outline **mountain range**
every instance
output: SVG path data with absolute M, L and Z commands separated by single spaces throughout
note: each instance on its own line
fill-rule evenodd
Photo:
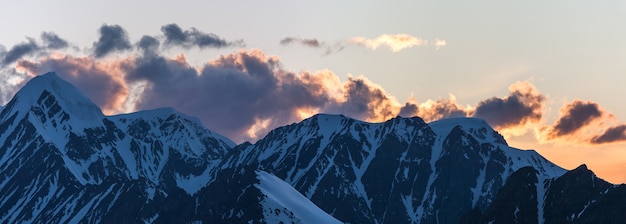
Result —
M 185 115 L 170 107 L 106 117 L 98 107 L 73 86 L 53 73 L 46 73 L 29 81 L 0 112 L 0 222 L 8 223 L 343 223 L 622 223 L 626 218 L 626 185 L 615 185 L 598 178 L 584 165 L 569 171 L 557 166 L 532 150 L 522 150 L 509 146 L 504 138 L 483 120 L 472 118 L 453 118 L 427 123 L 418 117 L 406 118 L 399 117 L 380 123 L 370 123 L 339 115 L 319 114 L 297 123 L 277 128 L 255 143 L 236 144 L 227 138 L 205 128 L 198 119 Z

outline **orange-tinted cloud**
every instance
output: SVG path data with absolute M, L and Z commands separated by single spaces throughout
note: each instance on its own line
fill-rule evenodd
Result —
M 576 133 L 590 124 L 594 121 L 600 118 L 604 113 L 600 108 L 597 103 L 580 101 L 581 100 L 575 100 L 561 108 L 561 115 L 559 119 L 551 127 L 547 128 L 547 135 L 548 139 L 552 139 L 565 136 L 572 135 Z
M 137 110 L 171 106 L 184 113 L 200 118 L 208 128 L 230 137 L 236 141 L 254 140 L 275 127 L 298 121 L 316 113 L 334 113 L 374 122 L 383 121 L 399 115 L 406 116 L 419 116 L 428 121 L 451 117 L 461 117 L 493 114 L 488 121 L 497 127 L 512 127 L 541 119 L 535 112 L 541 111 L 542 96 L 529 82 L 519 82 L 510 87 L 511 94 L 503 98 L 493 98 L 480 102 L 477 107 L 461 106 L 452 94 L 448 99 L 430 100 L 420 103 L 413 99 L 401 104 L 381 87 L 364 77 L 350 77 L 344 83 L 332 71 L 306 72 L 295 73 L 282 68 L 280 58 L 266 54 L 259 50 L 243 51 L 221 56 L 199 67 L 191 66 L 183 54 L 169 58 L 153 53 L 118 59 L 103 60 L 88 56 L 76 57 L 66 55 L 19 61 L 18 67 L 34 75 L 48 71 L 55 71 L 61 76 L 75 85 L 109 114 L 133 108 Z M 524 113 L 510 113 L 506 111 L 525 108 Z M 131 91 L 136 93 L 135 100 L 129 101 Z M 131 88 L 139 84 L 143 87 L 139 91 Z M 157 46 L 159 42 L 153 42 L 145 47 Z M 128 102 L 134 103 L 129 107 Z
M 626 141 L 626 124 L 621 124 L 623 125 L 619 125 L 611 127 L 610 127 L 600 135 L 595 136 L 591 138 L 590 142 L 593 144 L 600 144 L 616 142 L 622 141 Z
M 430 100 L 420 103 L 411 100 L 400 107 L 399 112 L 399 116 L 419 116 L 428 122 L 451 117 L 475 117 L 484 119 L 495 128 L 499 130 L 521 128 L 525 129 L 530 125 L 537 124 L 541 122 L 543 115 L 543 110 L 546 99 L 546 97 L 542 94 L 528 81 L 520 82 L 519 81 L 509 86 L 509 94 L 504 97 L 495 97 L 489 98 L 480 102 L 475 106 L 463 106 L 457 103 L 455 98 L 452 94 L 446 99 Z
M 335 96 L 330 96 L 332 90 L 328 90 L 327 83 L 334 83 L 337 79 L 325 72 L 319 74 L 311 73 L 296 74 L 282 69 L 278 57 L 266 55 L 261 50 L 252 50 L 223 55 L 199 68 L 190 65 L 183 59 L 170 59 L 158 56 L 140 58 L 133 64 L 125 67 L 126 81 L 130 83 L 143 82 L 147 84 L 136 105 L 137 109 L 147 109 L 167 106 L 171 106 L 184 113 L 199 117 L 209 128 L 232 138 L 237 141 L 252 140 L 248 135 L 250 129 L 255 129 L 255 135 L 260 135 L 263 130 L 296 121 L 300 118 L 300 111 L 324 108 L 327 103 L 334 102 Z
M 462 106 L 456 102 L 454 95 L 450 94 L 450 97 L 446 99 L 428 100 L 423 103 L 419 104 L 418 110 L 416 115 L 422 118 L 428 122 L 435 121 L 441 119 L 455 117 L 467 117 L 469 113 L 470 109 Z
M 541 121 L 543 113 L 543 108 L 545 103 L 546 97 L 539 92 L 529 81 L 521 82 L 518 81 L 509 87 L 509 95 L 503 98 L 493 97 L 478 103 L 472 115 L 474 117 L 485 119 L 489 124 L 499 129 L 516 127 L 517 126 L 523 126 L 530 123 L 538 123 Z
M 441 49 L 439 48 L 446 46 L 447 44 L 446 40 L 440 39 L 436 38 L 438 39 L 435 39 L 435 43 L 434 44 L 437 49 Z
M 123 61 L 104 61 L 96 60 L 91 57 L 75 57 L 67 55 L 58 55 L 54 56 L 41 58 L 37 61 L 22 60 L 17 63 L 17 67 L 24 70 L 34 76 L 50 71 L 55 71 L 59 76 L 73 84 L 96 104 L 101 107 L 105 114 L 118 113 L 123 110 L 129 91 L 121 73 L 120 67 Z
M 333 102 L 331 106 L 324 108 L 325 112 L 344 114 L 359 119 L 375 122 L 379 121 L 383 121 L 397 116 L 399 107 L 397 105 L 397 101 L 386 93 L 381 87 L 373 83 L 365 77 L 349 77 L 347 81 L 344 83 L 342 91 L 344 98 L 337 102 Z
M 352 117 L 369 121 L 383 121 L 397 115 L 399 108 L 397 101 L 386 93 L 382 88 L 364 77 L 349 77 L 347 81 L 341 82 L 338 76 L 326 70 L 313 73 L 309 72 L 296 73 L 282 69 L 279 57 L 267 55 L 259 50 L 243 51 L 220 56 L 199 68 L 189 65 L 184 58 L 167 58 L 153 55 L 142 57 L 124 66 L 125 79 L 127 83 L 145 82 L 146 86 L 135 105 L 137 109 L 149 109 L 158 107 L 171 106 L 182 112 L 199 117 L 209 128 L 232 138 L 236 141 L 251 140 L 278 126 L 301 120 L 304 115 L 321 112 L 326 113 L 340 113 Z
M 597 103 L 589 101 L 574 100 L 561 108 L 560 112 L 560 116 L 552 126 L 545 126 L 538 129 L 538 135 L 546 140 L 564 142 L 572 142 L 590 144 L 603 144 L 626 141 L 626 124 L 620 124 L 611 126 L 610 124 L 615 122 L 613 115 L 602 108 Z
M 416 116 L 416 113 L 417 115 L 419 109 L 418 105 L 413 98 L 409 102 L 405 102 L 405 104 L 400 107 L 398 114 L 398 116 L 403 117 L 409 117 Z

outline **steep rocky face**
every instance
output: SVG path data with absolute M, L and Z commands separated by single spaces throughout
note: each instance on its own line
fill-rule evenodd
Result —
M 488 207 L 483 215 L 480 208 L 476 207 L 462 218 L 461 223 L 537 223 L 536 213 L 538 215 L 537 198 L 537 189 L 536 184 L 538 183 L 537 172 L 533 167 L 524 167 L 513 173 L 509 178 L 507 182 L 499 191 L 497 195 Z
M 457 223 L 463 215 L 474 207 L 485 208 L 490 204 L 511 173 L 522 166 L 532 166 L 542 171 L 541 176 L 555 177 L 565 172 L 532 151 L 523 151 L 508 147 L 504 139 L 481 120 L 461 119 L 428 125 L 419 118 L 398 118 L 382 123 L 373 124 L 355 120 L 338 115 L 317 115 L 300 123 L 278 128 L 253 145 L 249 144 L 241 145 L 234 149 L 221 166 L 230 167 L 240 164 L 259 164 L 258 169 L 269 171 L 286 181 L 325 211 L 339 219 L 353 222 L 380 223 L 436 222 L 447 223 Z
M 622 223 L 626 216 L 623 212 L 626 207 L 626 185 L 613 185 L 595 176 L 586 166 L 581 166 L 558 177 L 538 181 L 536 169 L 529 167 L 525 167 L 515 172 L 500 191 L 492 204 L 483 212 L 477 208 L 466 214 L 463 219 L 463 223 L 591 223 Z
M 622 223 L 626 218 L 626 214 L 622 211 L 626 211 L 626 185 L 613 185 L 595 176 L 593 172 L 587 169 L 586 165 L 582 165 L 577 168 L 557 178 L 553 181 L 545 195 L 544 216 L 546 223 L 560 222 L 579 223 Z

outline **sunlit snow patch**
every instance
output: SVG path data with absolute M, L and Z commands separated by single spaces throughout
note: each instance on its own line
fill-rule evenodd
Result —
M 279 206 L 285 208 L 304 224 L 309 223 L 313 224 L 324 223 L 328 224 L 333 223 L 342 223 L 322 210 L 297 191 L 291 186 L 277 177 L 264 171 L 257 171 L 257 177 L 261 183 L 254 185 L 259 189 L 268 197 L 262 202 L 265 211 L 274 211 Z M 280 218 L 289 219 L 294 217 L 286 217 L 290 214 L 284 214 L 277 217 L 272 214 L 275 218 Z M 271 214 L 265 214 L 267 218 Z M 278 222 L 282 220 L 274 220 Z

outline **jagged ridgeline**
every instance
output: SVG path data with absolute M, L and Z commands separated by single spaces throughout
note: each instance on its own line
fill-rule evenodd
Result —
M 338 115 L 319 114 L 295 124 L 277 128 L 254 144 L 246 143 L 237 145 L 227 138 L 204 128 L 199 120 L 168 108 L 111 116 L 104 116 L 100 109 L 74 87 L 53 73 L 47 73 L 30 80 L 0 112 L 0 223 L 215 223 L 445 223 L 619 223 L 626 219 L 626 188 L 622 185 L 613 185 L 598 178 L 583 166 L 571 171 L 560 168 L 533 151 L 513 148 L 483 120 L 466 118 L 448 119 L 427 124 L 421 118 L 395 118 L 382 123 L 369 123 Z

